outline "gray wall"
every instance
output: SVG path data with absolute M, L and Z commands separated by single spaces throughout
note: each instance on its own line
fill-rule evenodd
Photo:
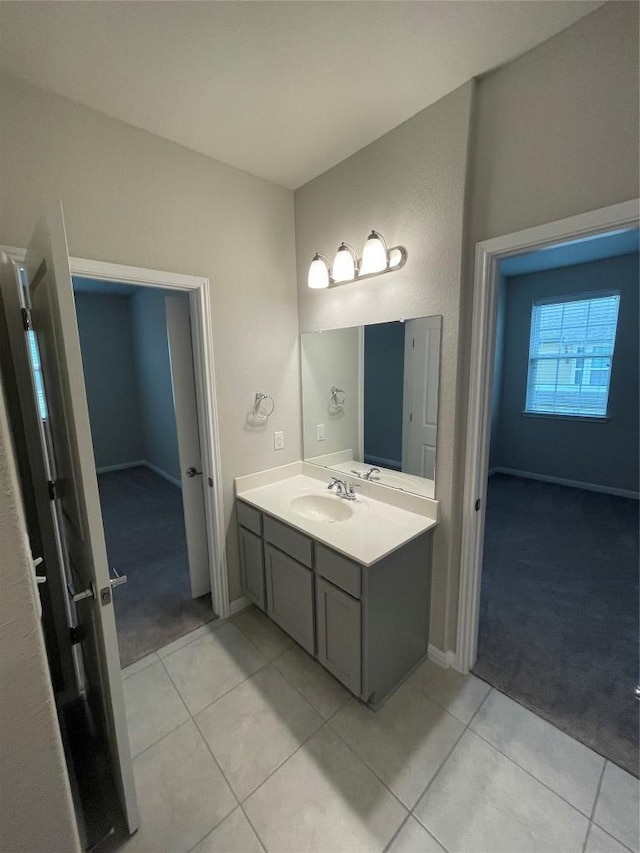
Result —
M 49 851 L 81 851 L 79 842 L 57 716 L 38 611 L 29 552 L 2 387 L 0 386 L 0 730 L 1 740 L 0 763 L 0 846 L 3 851 L 38 853 Z
M 140 399 L 144 453 L 143 459 L 176 480 L 180 480 L 180 467 L 174 406 L 164 293 L 160 290 L 141 288 L 132 298 L 135 362 Z
M 491 454 L 493 466 L 637 492 L 639 475 L 639 327 L 639 293 L 638 252 L 626 255 L 558 269 L 507 278 L 504 335 L 502 388 Z M 539 298 L 617 289 L 621 295 L 617 333 L 610 385 L 608 421 L 523 416 L 527 381 L 531 304 Z
M 75 298 L 94 452 L 97 468 L 136 462 L 144 459 L 144 438 L 139 399 L 133 333 L 131 300 L 129 296 L 85 293 L 75 291 Z
M 479 80 L 472 100 L 472 86 L 463 87 L 296 191 L 296 240 L 300 324 L 303 331 L 441 313 L 443 324 L 436 496 L 440 501 L 442 522 L 435 531 L 431 615 L 431 642 L 443 649 L 454 649 L 457 620 L 460 544 L 475 242 L 637 197 L 638 193 L 638 5 L 612 1 L 530 52 Z M 404 243 L 410 258 L 401 271 L 362 284 L 313 293 L 306 288 L 307 268 L 315 250 L 331 256 L 342 239 L 361 246 L 371 226 L 379 229 L 391 244 Z M 467 145 L 471 156 L 467 175 Z
M 0 168 L 3 202 L 0 208 L 0 243 L 24 247 L 46 202 L 63 200 L 70 255 L 208 277 L 211 283 L 214 351 L 230 593 L 232 600 L 241 595 L 233 503 L 233 478 L 301 458 L 299 376 L 292 192 L 9 76 L 0 74 Z M 257 389 L 273 395 L 278 407 L 266 430 L 254 431 L 244 423 Z M 285 450 L 274 452 L 272 431 L 282 429 L 285 433 Z

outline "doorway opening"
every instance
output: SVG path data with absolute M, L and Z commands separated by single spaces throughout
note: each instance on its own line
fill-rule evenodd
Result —
M 187 293 L 78 276 L 72 276 L 90 422 L 107 553 L 113 575 L 128 579 L 113 596 L 121 666 L 125 667 L 217 617 L 212 605 L 204 489 L 209 488 L 202 468 L 192 342 L 189 297 Z
M 458 663 L 610 760 L 637 775 L 638 757 L 637 707 L 638 561 L 638 204 L 630 203 L 479 245 L 478 273 L 487 288 L 474 313 L 475 353 L 482 363 L 473 368 L 476 395 L 470 403 L 466 501 L 474 500 L 465 522 Z

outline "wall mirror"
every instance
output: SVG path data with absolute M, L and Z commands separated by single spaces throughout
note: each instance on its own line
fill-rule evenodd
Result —
M 408 320 L 307 333 L 301 336 L 301 360 L 304 460 L 352 476 L 365 477 L 384 485 L 433 498 L 435 486 L 439 370 L 442 317 L 434 316 Z

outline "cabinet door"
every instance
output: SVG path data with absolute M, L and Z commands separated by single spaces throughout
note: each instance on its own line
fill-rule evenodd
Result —
M 243 527 L 239 527 L 240 564 L 241 570 L 241 578 L 246 597 L 263 610 L 265 609 L 265 589 L 263 544 L 261 538 Z
M 313 572 L 268 544 L 265 544 L 265 560 L 267 596 L 267 612 L 271 618 L 310 654 L 314 655 L 314 621 Z
M 318 576 L 317 581 L 317 618 L 318 660 L 356 695 L 361 695 L 361 606 L 359 602 Z

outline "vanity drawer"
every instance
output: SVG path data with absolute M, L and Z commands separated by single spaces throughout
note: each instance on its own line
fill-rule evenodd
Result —
M 264 536 L 265 540 L 307 567 L 312 568 L 313 564 L 313 544 L 311 539 L 288 526 L 266 515 L 264 519 Z
M 316 544 L 316 569 L 317 573 L 354 597 L 360 600 L 361 594 L 361 566 L 320 544 Z
M 259 536 L 262 536 L 261 516 L 261 512 L 258 510 L 241 501 L 237 501 L 236 507 L 237 509 L 237 520 L 239 524 Z

